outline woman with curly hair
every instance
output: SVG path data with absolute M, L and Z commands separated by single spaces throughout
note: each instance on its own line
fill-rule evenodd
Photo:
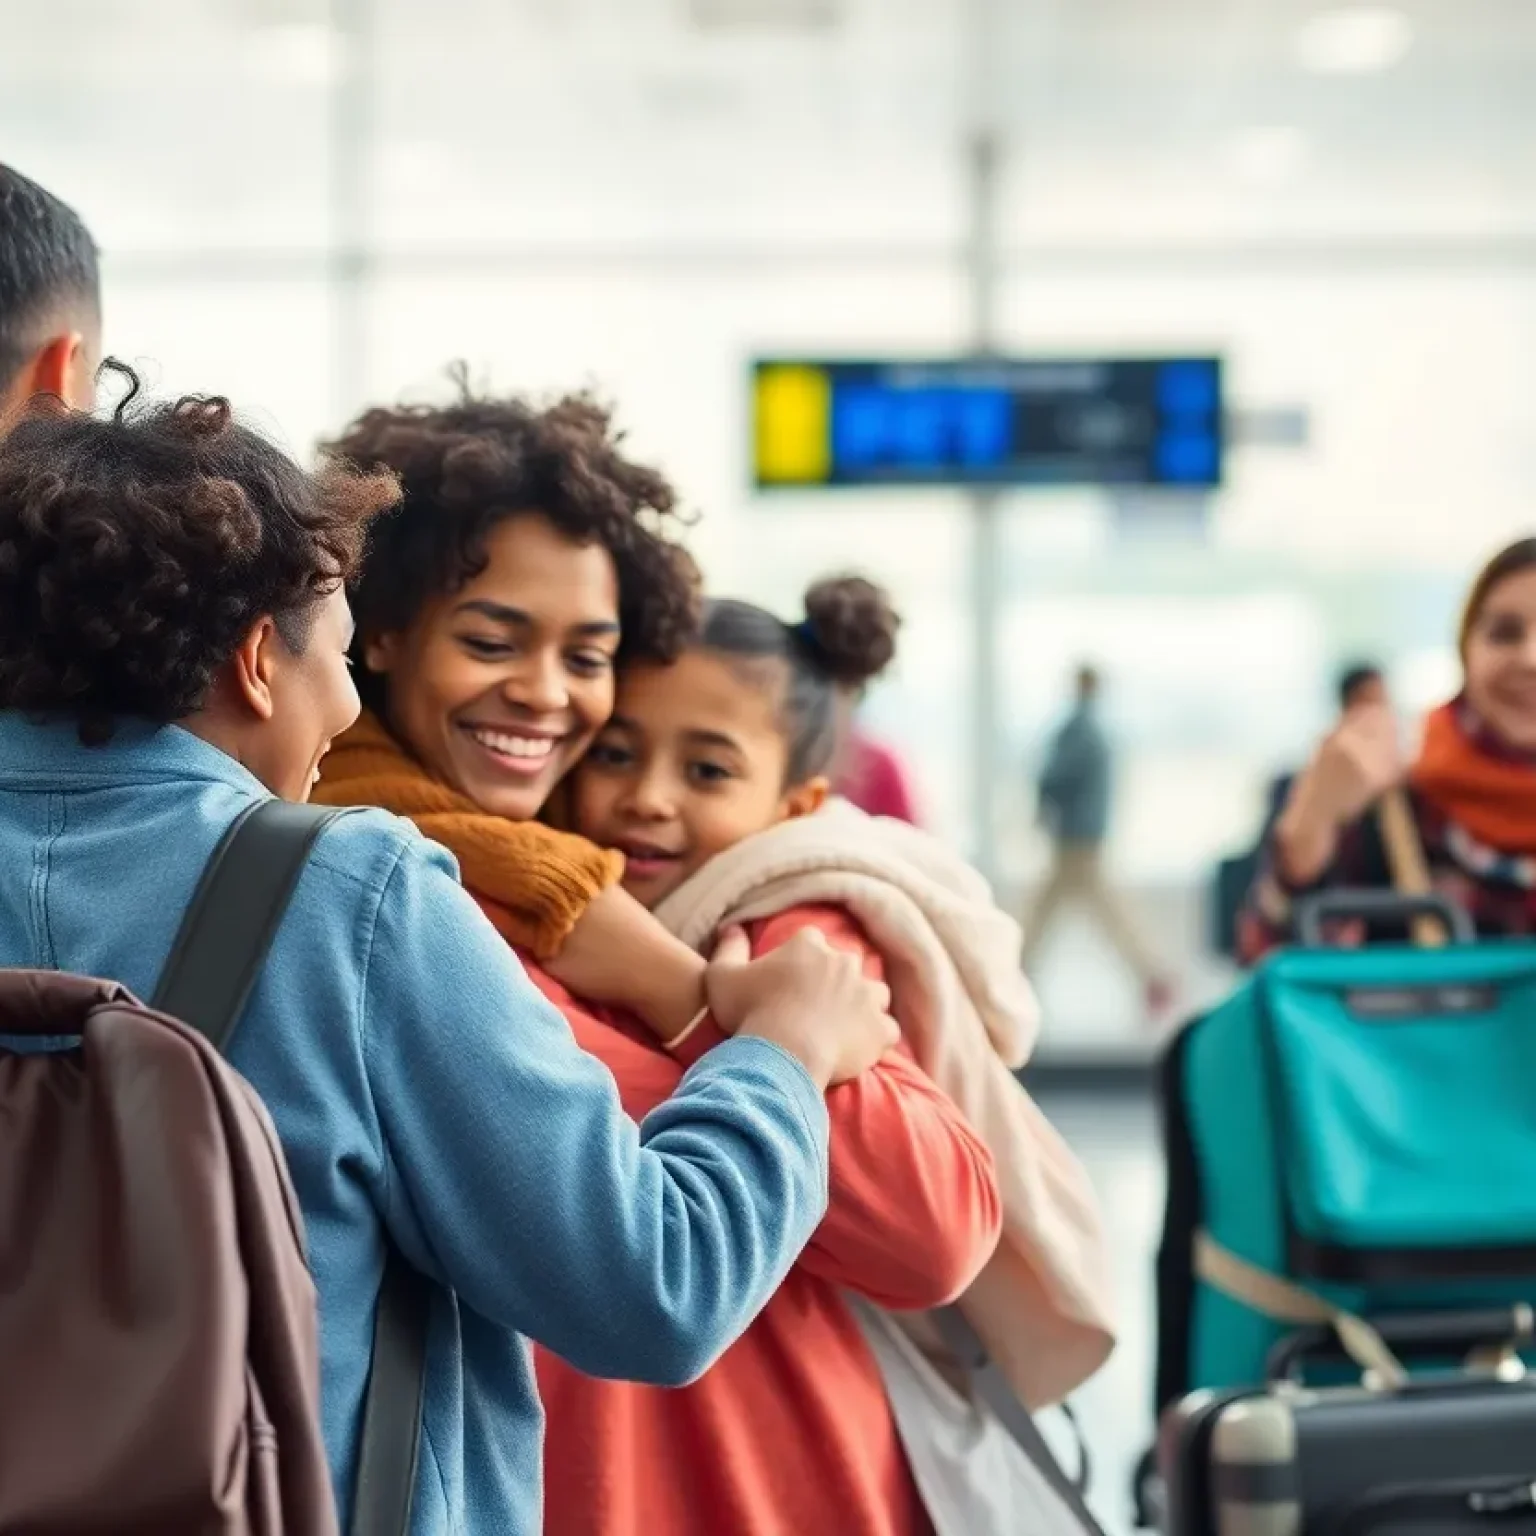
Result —
M 401 480 L 402 505 L 379 525 L 352 594 L 360 628 L 353 656 L 368 713 L 330 759 L 317 798 L 333 804 L 377 804 L 409 818 L 456 854 L 469 887 L 504 937 L 581 997 L 634 1008 L 662 1038 L 683 1028 L 703 1004 L 703 967 L 697 956 L 664 932 L 620 886 L 622 858 L 534 821 L 611 711 L 614 666 L 620 657 L 674 655 L 697 620 L 691 563 L 659 530 L 678 520 L 672 488 L 657 472 L 625 458 L 602 407 L 576 396 L 539 410 L 520 400 L 477 399 L 466 393 L 451 407 L 372 409 L 332 446 L 348 460 L 386 468 Z
M 450 857 L 393 816 L 342 817 L 323 832 L 282 923 L 229 1054 L 271 1110 L 303 1209 L 320 1306 L 324 1435 L 343 1527 L 348 1525 L 384 1254 L 392 1247 L 426 1278 L 433 1302 L 412 1534 L 541 1529 L 541 1420 L 526 1340 L 530 1336 L 600 1374 L 678 1383 L 696 1375 L 746 1326 L 819 1221 L 825 1205 L 827 1124 L 821 1089 L 868 1066 L 893 1039 L 884 996 L 849 959 L 809 945 L 777 964 L 725 962 L 706 978 L 711 1005 L 735 1030 L 640 1127 L 625 1114 L 610 1075 L 582 1051 L 458 880 Z M 269 796 L 305 799 L 330 743 L 351 728 L 360 708 L 347 665 L 354 627 L 342 586 L 356 575 L 366 529 L 399 497 L 394 476 L 332 465 L 313 477 L 235 419 L 225 400 L 184 399 L 95 419 L 52 405 L 25 414 L 0 455 L 0 965 L 66 969 L 114 979 L 149 997 L 204 866 L 238 815 Z M 582 604 L 567 651 L 584 658 L 612 648 L 612 606 Z M 553 738 L 504 738 L 498 715 L 483 726 L 508 759 L 564 751 Z M 509 616 L 476 613 L 461 621 L 502 634 Z

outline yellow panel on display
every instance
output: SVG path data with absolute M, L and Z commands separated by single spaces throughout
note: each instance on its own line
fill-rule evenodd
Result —
M 831 473 L 831 380 L 825 369 L 797 364 L 764 366 L 755 376 L 756 479 L 760 483 L 824 485 Z

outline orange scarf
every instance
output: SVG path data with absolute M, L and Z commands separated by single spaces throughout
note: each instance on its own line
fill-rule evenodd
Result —
M 1449 821 L 1488 849 L 1512 856 L 1536 856 L 1536 768 L 1522 762 L 1501 757 L 1483 747 L 1467 729 L 1460 704 L 1451 703 L 1428 716 L 1421 753 L 1409 776 L 1412 788 Z
M 332 806 L 374 806 L 409 819 L 428 837 L 444 846 L 457 858 L 464 883 L 508 942 L 529 950 L 540 960 L 555 955 L 593 897 L 622 878 L 623 859 L 580 838 L 533 822 L 515 822 L 480 811 L 471 800 L 439 781 L 410 756 L 374 715 L 365 712 L 356 725 L 339 739 L 324 761 L 321 780 L 311 799 Z

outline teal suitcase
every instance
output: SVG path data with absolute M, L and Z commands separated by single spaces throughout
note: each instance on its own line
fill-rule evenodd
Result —
M 1536 1297 L 1536 942 L 1474 942 L 1464 916 L 1433 900 L 1376 892 L 1340 892 L 1316 899 L 1301 917 L 1302 946 L 1271 956 L 1229 999 L 1185 1028 L 1161 1063 L 1161 1095 L 1169 1180 L 1163 1241 L 1158 1259 L 1158 1411 L 1197 1389 L 1251 1388 L 1276 1372 L 1298 1338 L 1299 1319 L 1274 1315 L 1211 1280 L 1196 1251 L 1217 1251 L 1412 1343 L 1415 1318 L 1447 1312 L 1503 1312 L 1526 1328 Z M 1394 944 L 1347 950 L 1320 947 L 1324 923 L 1345 915 L 1402 921 L 1428 909 L 1451 926 L 1453 943 L 1437 950 Z M 1344 1381 L 1360 1372 L 1339 1359 L 1333 1377 Z M 1315 1338 L 1309 1374 L 1320 1377 Z

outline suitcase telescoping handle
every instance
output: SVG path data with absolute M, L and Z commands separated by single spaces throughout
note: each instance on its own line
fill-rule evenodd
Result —
M 1400 922 L 1412 928 L 1414 919 L 1431 918 L 1444 925 L 1458 945 L 1476 942 L 1475 930 L 1468 913 L 1437 893 L 1409 894 L 1384 889 L 1346 888 L 1316 894 L 1298 902 L 1296 910 L 1297 939 L 1307 948 L 1326 948 L 1325 925 L 1331 921 L 1357 919 L 1378 923 Z
M 1368 1318 L 1372 1326 L 1397 1357 L 1432 1356 L 1468 1357 L 1471 1364 L 1486 1354 L 1491 1362 L 1529 1347 L 1536 1339 L 1536 1312 L 1524 1302 L 1503 1307 L 1374 1315 Z M 1265 1362 L 1268 1380 L 1300 1382 L 1308 1362 L 1345 1362 L 1336 1331 L 1331 1326 L 1319 1325 L 1293 1331 L 1275 1345 Z

